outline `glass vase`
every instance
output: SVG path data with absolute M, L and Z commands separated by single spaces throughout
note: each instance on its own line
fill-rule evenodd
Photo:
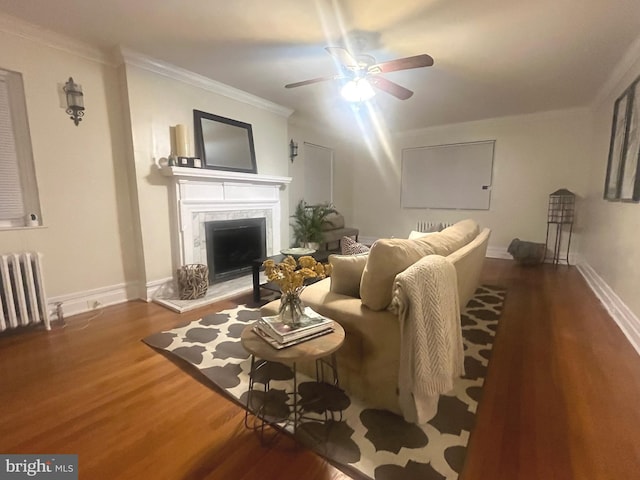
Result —
M 287 293 L 282 292 L 280 307 L 278 313 L 282 322 L 286 325 L 294 328 L 300 325 L 300 320 L 303 314 L 303 309 L 302 302 L 298 294 L 293 292 Z

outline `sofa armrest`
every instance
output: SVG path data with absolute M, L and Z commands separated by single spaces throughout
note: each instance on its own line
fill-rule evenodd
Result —
M 389 310 L 374 311 L 363 305 L 361 299 L 333 292 L 329 288 L 329 282 L 324 280 L 306 288 L 302 295 L 303 302 L 321 314 L 337 321 L 345 329 L 345 343 L 337 353 L 339 362 L 340 382 L 346 390 L 377 408 L 383 408 L 398 412 L 397 391 L 400 351 L 400 333 L 398 317 Z
M 345 341 L 342 347 L 337 351 L 340 385 L 352 394 L 367 401 L 375 408 L 384 408 L 398 413 L 397 389 L 400 351 L 400 334 L 398 317 L 389 310 L 373 311 L 363 305 L 360 299 L 330 291 L 330 279 L 326 278 L 305 288 L 301 295 L 302 302 L 321 314 L 338 322 L 345 329 Z M 275 315 L 279 306 L 279 299 L 261 307 L 262 315 Z M 309 374 L 313 371 L 303 365 L 300 370 Z
M 486 227 L 473 241 L 449 255 L 447 259 L 453 263 L 456 269 L 459 298 L 461 311 L 463 310 L 477 288 L 480 284 L 480 277 L 485 258 L 491 230 Z

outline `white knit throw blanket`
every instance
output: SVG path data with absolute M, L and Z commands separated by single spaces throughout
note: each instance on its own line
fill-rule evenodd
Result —
M 405 420 L 421 424 L 430 420 L 436 414 L 439 395 L 452 390 L 454 379 L 464 374 L 464 361 L 456 271 L 452 263 L 443 256 L 429 254 L 396 276 L 392 308 L 399 315 L 401 344 L 400 353 L 399 386 L 399 402 Z

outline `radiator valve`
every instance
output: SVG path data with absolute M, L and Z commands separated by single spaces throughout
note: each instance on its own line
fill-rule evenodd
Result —
M 64 318 L 63 311 L 62 302 L 57 302 L 56 305 L 56 311 L 57 319 L 64 327 L 66 324 Z

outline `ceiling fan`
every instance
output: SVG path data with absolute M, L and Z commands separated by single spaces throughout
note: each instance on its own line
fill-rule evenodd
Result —
M 405 100 L 411 97 L 414 92 L 385 78 L 380 74 L 402 70 L 432 66 L 435 62 L 431 56 L 424 54 L 377 63 L 374 57 L 366 54 L 354 55 L 342 47 L 325 47 L 326 51 L 338 62 L 341 68 L 341 73 L 293 83 L 285 85 L 285 88 L 293 88 L 326 81 L 337 80 L 345 81 L 341 91 L 342 95 L 349 101 L 362 101 L 367 100 L 375 94 L 374 88 L 392 95 L 401 100 Z

